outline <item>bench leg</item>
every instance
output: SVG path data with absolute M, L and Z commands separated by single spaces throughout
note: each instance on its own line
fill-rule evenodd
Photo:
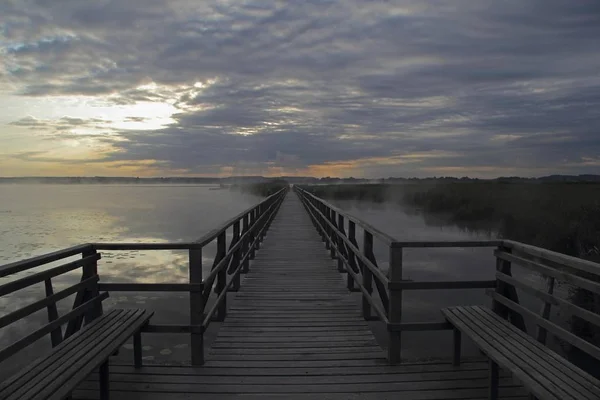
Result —
M 139 331 L 134 334 L 133 338 L 134 352 L 134 364 L 135 368 L 141 368 L 142 366 L 142 352 L 141 335 L 141 331 Z
M 100 400 L 109 400 L 109 363 L 107 359 L 100 367 L 99 371 L 100 387 Z
M 454 327 L 453 340 L 454 344 L 453 349 L 454 349 L 453 354 L 453 364 L 454 366 L 458 366 L 460 365 L 461 353 L 461 344 L 462 342 L 461 331 L 455 328 Z
M 489 400 L 498 400 L 498 387 L 499 375 L 498 364 L 489 358 Z

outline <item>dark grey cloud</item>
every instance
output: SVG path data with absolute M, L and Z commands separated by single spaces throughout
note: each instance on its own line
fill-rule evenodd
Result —
M 168 169 L 211 174 L 227 165 L 251 172 L 276 167 L 291 172 L 317 165 L 359 162 L 347 173 L 370 175 L 430 175 L 435 173 L 500 175 L 513 170 L 520 174 L 600 172 L 600 2 L 594 1 L 535 0 L 371 1 L 345 0 L 211 2 L 148 0 L 82 2 L 77 0 L 45 1 L 11 0 L 0 4 L 2 67 L 0 85 L 16 85 L 23 96 L 74 95 L 111 96 L 116 106 L 141 102 L 171 102 L 181 109 L 167 128 L 151 131 L 126 131 L 104 139 L 116 149 L 106 161 L 129 163 L 153 159 Z M 40 128 L 35 120 L 19 120 L 13 124 Z M 77 121 L 63 121 L 60 126 L 77 126 Z M 156 82 L 157 89 L 141 86 Z M 138 116 L 128 122 L 143 122 Z M 204 88 L 192 87 L 200 81 Z

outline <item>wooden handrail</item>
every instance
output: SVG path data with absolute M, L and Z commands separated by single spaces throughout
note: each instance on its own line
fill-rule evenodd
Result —
M 398 241 L 394 237 L 374 227 L 368 223 L 335 206 L 321 198 L 318 197 L 306 190 L 298 186 L 294 186 L 294 189 L 298 191 L 304 195 L 314 199 L 337 213 L 342 215 L 346 218 L 356 223 L 356 224 L 369 231 L 384 243 L 387 245 Z
M 595 275 L 600 276 L 600 264 L 594 262 L 571 256 L 534 246 L 510 240 L 503 240 L 500 246 L 510 249 L 525 253 L 531 256 L 540 258 L 563 265 L 570 268 Z
M 211 242 L 218 237 L 218 235 L 225 231 L 226 229 L 230 227 L 236 222 L 242 220 L 244 216 L 249 214 L 256 209 L 257 209 L 262 205 L 267 204 L 272 202 L 280 196 L 287 192 L 288 188 L 282 188 L 282 189 L 266 198 L 259 203 L 243 211 L 234 217 L 225 222 L 221 226 L 210 231 L 200 238 L 194 241 L 194 242 L 199 244 L 203 246 Z
M 4 277 L 10 275 L 56 261 L 76 255 L 80 254 L 91 249 L 93 245 L 89 244 L 83 244 L 64 249 L 38 256 L 15 262 L 0 267 L 0 277 Z

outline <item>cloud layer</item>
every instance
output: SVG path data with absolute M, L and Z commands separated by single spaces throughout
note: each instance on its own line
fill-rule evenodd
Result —
M 74 140 L 70 136 L 85 134 L 102 144 L 102 150 L 90 164 L 153 166 L 152 173 L 207 174 L 302 174 L 380 177 L 385 176 L 467 175 L 484 176 L 600 172 L 600 3 L 594 0 L 567 2 L 561 0 L 345 1 L 222 1 L 214 2 L 146 0 L 82 2 L 78 0 L 44 1 L 7 1 L 0 3 L 0 93 L 19 99 L 85 98 L 93 109 L 95 101 L 124 109 L 138 105 L 163 105 L 173 110 L 168 119 L 154 126 L 144 126 L 145 114 L 124 115 L 121 126 L 104 122 L 103 118 L 58 118 L 52 121 L 40 120 L 33 109 L 8 124 L 6 129 L 35 129 L 61 140 Z M 3 156 L 33 162 L 50 157 L 17 149 Z

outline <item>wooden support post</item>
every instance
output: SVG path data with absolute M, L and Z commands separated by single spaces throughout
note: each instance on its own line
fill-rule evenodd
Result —
M 90 323 L 94 319 L 102 314 L 102 302 L 98 302 L 83 316 L 77 317 L 69 321 L 64 332 L 63 339 L 64 340 L 76 333 L 81 327 L 85 318 L 86 323 Z M 72 308 L 75 309 L 95 296 L 99 296 L 98 283 L 97 283 L 91 287 L 85 288 L 78 291 L 75 297 Z M 93 261 L 82 267 L 82 273 L 81 282 L 97 274 L 97 261 Z M 97 253 L 95 249 L 91 248 L 82 252 L 82 258 L 95 255 Z
M 217 281 L 215 291 L 217 294 L 221 294 L 225 290 L 227 278 L 227 268 L 222 268 L 217 274 Z M 227 308 L 227 296 L 225 295 L 219 306 L 215 319 L 217 321 L 224 321 L 226 316 Z M 226 234 L 224 230 L 217 238 L 217 254 L 226 254 Z
M 327 242 L 326 227 L 324 218 L 321 214 L 317 214 L 316 218 L 319 222 L 321 227 L 319 228 L 318 228 L 321 235 L 322 241 L 326 244 L 326 248 L 328 248 L 327 246 Z M 322 205 L 314 200 L 313 201 L 314 206 L 315 205 L 316 209 L 320 211 L 322 213 L 324 213 L 324 209 Z
M 330 220 L 330 214 L 331 210 L 323 204 L 322 203 L 323 210 L 323 214 L 325 217 L 325 221 L 323 221 L 323 227 L 324 225 L 326 239 L 325 241 L 326 249 L 328 250 L 332 249 L 332 247 L 329 241 L 329 238 L 331 238 L 331 230 L 329 224 L 326 222 Z M 331 250 L 331 254 L 333 254 L 333 250 Z
M 462 337 L 460 329 L 454 328 L 453 331 L 453 365 L 455 366 L 460 366 Z
M 389 283 L 398 283 L 402 282 L 403 257 L 403 251 L 402 247 L 395 247 L 393 242 L 389 249 Z M 388 319 L 390 324 L 400 324 L 402 321 L 402 289 L 389 288 L 389 300 Z M 393 365 L 400 363 L 401 359 L 401 331 L 389 331 L 388 356 L 389 363 Z
M 109 379 L 110 381 L 109 374 L 109 362 L 107 358 L 100 366 L 99 370 L 100 396 L 100 400 L 109 400 Z
M 244 234 L 248 231 L 249 227 L 249 218 L 247 213 L 243 218 L 242 234 Z M 241 272 L 245 274 L 249 272 L 249 257 L 246 257 L 246 258 L 243 264 L 242 270 Z M 242 255 L 246 255 L 249 249 L 249 241 L 247 236 L 242 247 Z
M 255 215 L 255 209 L 254 209 L 249 212 L 250 224 L 250 226 L 252 229 L 249 242 L 253 244 L 255 237 L 256 234 L 255 225 L 256 220 Z M 249 259 L 252 260 L 255 258 L 255 245 L 252 245 L 252 246 L 250 250 L 250 254 Z
M 498 398 L 499 371 L 497 363 L 491 359 L 489 359 L 489 397 L 488 395 L 489 400 L 497 400 Z
M 83 267 L 83 275 L 86 279 L 93 276 L 98 275 L 98 260 L 93 261 Z M 86 323 L 101 316 L 103 312 L 102 306 L 102 302 L 97 302 L 95 306 L 92 309 L 90 313 L 86 315 Z M 98 281 L 93 286 L 89 288 L 90 292 L 90 298 L 99 296 Z M 98 253 L 95 249 L 91 249 L 82 253 L 82 259 L 90 256 L 94 256 Z
M 260 232 L 260 228 L 261 224 L 259 221 L 257 224 L 257 228 L 255 232 L 255 237 L 259 237 L 256 243 L 255 249 L 258 250 L 260 249 L 260 245 L 262 240 L 262 236 Z M 255 215 L 255 221 L 258 221 L 261 216 L 260 210 L 260 206 L 257 206 L 254 211 Z
M 190 309 L 190 325 L 198 327 L 202 325 L 204 317 L 204 313 L 205 303 L 201 292 L 194 291 L 189 293 Z M 195 284 L 202 283 L 202 249 L 191 249 L 189 252 L 189 284 Z M 198 332 L 193 329 L 190 335 L 191 351 L 191 361 L 192 365 L 197 366 L 204 364 L 204 349 L 203 332 Z
M 346 246 L 346 253 L 348 261 L 350 265 L 349 267 L 356 273 L 362 273 L 362 265 L 357 262 L 357 258 L 355 252 L 351 250 L 349 246 Z M 356 240 L 356 227 L 355 222 L 348 218 L 348 240 L 357 248 L 359 247 Z M 355 282 L 353 277 L 348 273 L 347 280 L 347 287 L 350 291 L 355 292 L 362 292 L 359 288 L 355 287 Z M 356 282 L 357 285 L 360 282 Z
M 336 226 L 336 212 L 330 209 L 329 218 L 329 220 L 333 226 Z M 337 235 L 334 231 L 333 228 L 330 228 L 330 237 L 333 243 L 337 243 Z M 330 256 L 332 259 L 336 259 L 337 254 L 334 245 L 330 246 Z M 338 270 L 339 272 L 339 268 L 338 266 Z
M 365 229 L 363 232 L 363 254 L 367 259 L 369 256 L 373 251 L 373 236 L 370 232 Z M 371 296 L 373 292 L 372 281 L 373 283 L 373 275 L 371 271 L 368 267 L 364 266 L 362 272 L 363 287 L 365 288 Z M 364 320 L 371 320 L 371 306 L 366 295 L 363 292 L 362 301 L 362 312 Z
M 134 356 L 134 364 L 135 368 L 141 368 L 142 366 L 142 348 L 141 335 L 141 331 L 139 331 L 134 334 L 133 338 Z
M 541 344 L 546 344 L 547 336 L 547 330 L 542 327 L 537 326 L 536 338 Z M 541 317 L 547 320 L 550 318 L 551 307 L 551 303 L 545 302 L 544 300 L 540 313 Z M 554 288 L 555 284 L 555 277 L 546 277 L 546 291 L 549 295 L 553 295 Z
M 505 319 L 510 320 L 510 322 L 518 328 L 527 333 L 527 331 L 523 316 L 498 302 L 493 299 L 493 311 Z M 496 291 L 499 295 L 503 296 L 516 303 L 519 304 L 519 300 L 516 288 L 512 285 L 496 279 Z M 497 258 L 496 261 L 496 267 L 497 271 L 509 276 L 512 276 L 511 267 L 511 262 Z M 497 250 L 509 253 L 511 253 L 511 249 L 500 246 Z
M 62 331 L 60 326 L 51 332 L 51 341 L 52 347 L 58 346 L 62 341 Z M 47 306 L 48 322 L 52 322 L 58 318 L 58 313 L 56 303 L 55 301 Z M 50 278 L 44 281 L 45 285 L 45 289 L 46 297 L 51 297 L 54 293 L 51 280 Z
M 230 267 L 230 273 L 238 269 L 239 265 L 239 260 L 241 259 L 242 251 L 242 245 L 233 255 L 231 258 Z M 236 244 L 239 240 L 240 236 L 240 222 L 239 220 L 234 223 L 233 228 L 233 236 L 231 244 L 232 246 Z M 235 292 L 239 291 L 240 285 L 240 274 L 236 273 L 232 278 L 234 281 L 230 289 L 231 291 Z

